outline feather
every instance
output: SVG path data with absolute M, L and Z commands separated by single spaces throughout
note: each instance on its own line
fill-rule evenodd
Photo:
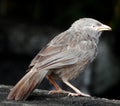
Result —
M 42 70 L 38 71 L 34 68 L 32 68 L 31 71 L 30 71 L 16 84 L 12 89 L 7 98 L 9 100 L 25 100 L 35 88 L 40 82 L 41 84 L 41 82 L 46 75 L 48 71 L 49 70 L 43 70 L 45 71 Z

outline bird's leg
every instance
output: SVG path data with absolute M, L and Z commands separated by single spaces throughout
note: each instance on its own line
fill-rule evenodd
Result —
M 78 89 L 72 85 L 72 84 L 67 81 L 68 80 L 63 79 L 63 82 L 75 91 L 77 93 L 74 93 L 68 92 L 68 96 L 83 96 L 90 97 L 90 95 L 83 93 Z
M 51 94 L 55 94 L 58 93 L 56 94 L 60 93 L 64 93 L 64 91 L 62 89 L 55 81 L 52 77 L 53 76 L 49 76 L 47 77 L 48 79 L 53 85 L 56 89 L 57 90 L 52 90 L 48 93 Z

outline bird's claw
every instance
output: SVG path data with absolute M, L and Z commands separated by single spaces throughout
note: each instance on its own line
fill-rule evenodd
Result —
M 79 96 L 90 97 L 90 95 L 82 93 L 73 93 L 69 92 L 68 95 L 69 96 L 76 96 L 74 97 Z

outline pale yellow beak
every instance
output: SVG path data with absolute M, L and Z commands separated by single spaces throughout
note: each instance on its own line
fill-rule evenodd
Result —
M 112 30 L 112 28 L 106 25 L 102 24 L 102 25 L 96 28 L 96 30 L 101 31 Z

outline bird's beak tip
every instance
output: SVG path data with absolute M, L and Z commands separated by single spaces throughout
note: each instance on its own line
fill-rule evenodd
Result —
M 110 31 L 113 29 L 109 26 L 102 24 L 104 25 L 102 25 L 96 30 L 101 31 L 108 31 L 106 30 Z

